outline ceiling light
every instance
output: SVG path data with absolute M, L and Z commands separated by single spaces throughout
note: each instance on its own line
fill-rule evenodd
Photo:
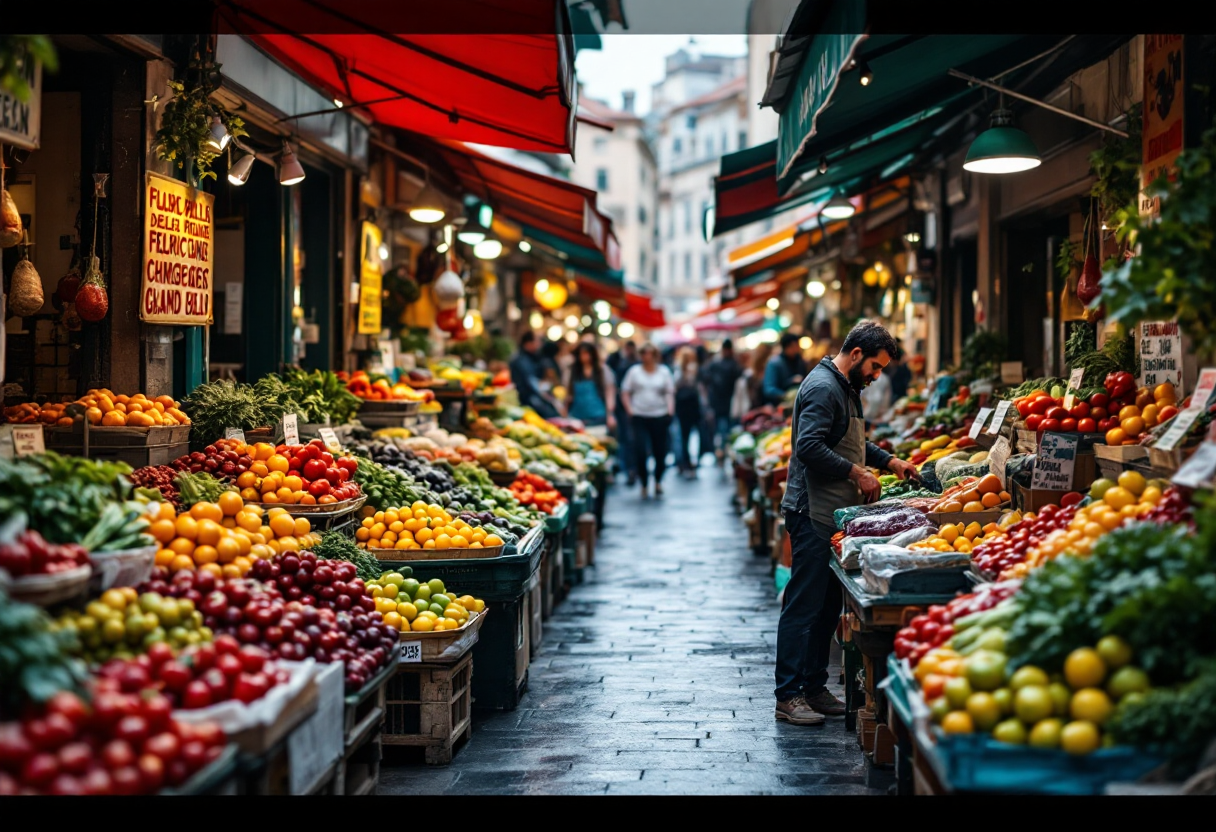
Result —
M 544 323 L 544 316 L 538 312 L 533 312 L 529 317 L 529 323 L 532 329 L 536 330 L 541 328 Z
M 333 101 L 334 105 L 339 109 L 343 108 L 344 105 L 342 101 L 336 98 Z
M 775 311 L 780 308 L 780 301 L 776 298 L 771 298 L 767 301 L 766 305 L 768 309 Z
M 536 282 L 534 289 L 535 294 L 539 295 L 547 292 L 550 286 L 549 281 L 543 278 Z
M 919 243 L 921 239 L 921 235 L 917 232 L 913 231 L 905 234 L 904 238 L 908 243 L 913 244 Z
M 436 252 L 442 254 L 447 253 L 450 247 L 447 242 L 443 242 L 436 246 Z
M 214 115 L 212 119 L 209 136 L 206 143 L 217 152 L 223 150 L 227 145 L 231 137 L 227 129 L 218 115 Z
M 621 322 L 617 327 L 617 333 L 619 337 L 628 339 L 635 334 L 635 328 L 633 324 L 627 321 L 625 322 Z
M 305 173 L 293 150 L 288 142 L 284 140 L 283 147 L 283 152 L 280 158 L 279 181 L 281 185 L 290 186 L 305 180 Z
M 462 242 L 472 246 L 475 246 L 485 240 L 486 234 L 481 230 L 474 228 L 462 230 L 457 233 L 457 238 Z
M 991 117 L 990 128 L 979 135 L 970 145 L 963 168 L 972 172 L 998 174 L 1019 172 L 1035 168 L 1042 163 L 1035 144 L 1026 132 L 1012 126 L 1012 112 L 1003 108 L 995 111 Z
M 807 283 L 807 293 L 813 298 L 820 298 L 825 294 L 826 288 L 824 284 L 821 281 L 815 280 Z
M 548 328 L 547 333 L 548 340 L 557 341 L 561 339 L 562 335 L 562 326 L 555 324 Z
M 869 86 L 873 79 L 873 74 L 869 66 L 864 60 L 859 65 L 860 70 L 859 81 L 862 86 Z
M 463 324 L 464 328 L 468 330 L 473 330 L 475 323 L 475 319 L 471 313 L 465 316 L 463 320 Z
M 778 321 L 779 325 L 784 329 L 789 327 L 792 323 L 792 319 L 790 315 L 784 313 L 779 316 Z
M 828 164 L 826 156 L 821 156 L 819 162 L 818 169 L 818 173 L 822 175 L 828 173 Z
M 530 252 L 531 248 L 531 244 L 526 240 L 520 240 L 518 246 L 520 251 L 525 253 Z
M 821 210 L 822 215 L 830 219 L 846 219 L 851 217 L 856 213 L 856 209 L 848 199 L 840 195 L 835 195 Z
M 842 282 L 839 280 L 833 280 L 831 284 L 831 289 L 839 291 L 842 287 Z
M 565 335 L 565 340 L 569 343 L 573 344 L 577 343 L 579 337 L 578 333 L 574 330 L 568 330 Z
M 581 323 L 583 327 L 589 327 L 593 324 L 593 320 L 591 316 L 587 315 L 583 315 L 581 319 Z
M 602 321 L 606 321 L 610 319 L 612 314 L 611 306 L 605 301 L 596 301 L 593 305 L 597 318 Z
M 601 322 L 598 327 L 598 332 L 600 336 L 605 337 L 611 336 L 613 328 L 610 322 Z
M 579 326 L 579 317 L 572 315 L 570 315 L 565 318 L 565 324 L 567 328 L 574 329 Z
M 429 170 L 423 187 L 414 199 L 412 207 L 408 211 L 410 218 L 416 221 L 429 224 L 441 221 L 446 215 L 442 199 L 438 193 L 429 183 Z
M 255 158 L 254 154 L 250 153 L 245 153 L 238 161 L 229 168 L 228 177 L 230 184 L 237 186 L 243 185 L 248 180 Z
M 503 245 L 499 240 L 492 238 L 487 238 L 474 246 L 473 253 L 477 258 L 485 260 L 491 260 L 496 258 L 502 253 Z

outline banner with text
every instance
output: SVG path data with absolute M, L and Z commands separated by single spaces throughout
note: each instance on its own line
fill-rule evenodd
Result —
M 214 197 L 179 181 L 149 171 L 146 175 L 144 231 L 144 249 L 140 311 L 141 320 L 154 324 L 208 325 L 213 322 L 213 281 Z
M 1141 186 L 1142 190 L 1161 176 L 1172 176 L 1175 162 L 1183 147 L 1184 114 L 1183 35 L 1147 34 L 1144 38 L 1144 70 Z M 1141 215 L 1156 216 L 1160 212 L 1159 198 L 1151 198 L 1142 192 L 1139 197 Z

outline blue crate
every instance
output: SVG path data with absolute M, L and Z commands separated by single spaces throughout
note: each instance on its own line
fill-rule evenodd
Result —
M 381 569 L 389 570 L 407 566 L 412 568 L 414 576 L 420 580 L 439 579 L 454 590 L 488 601 L 511 601 L 522 595 L 524 585 L 538 567 L 545 548 L 543 530 L 538 527 L 521 540 L 518 549 L 511 543 L 501 556 L 493 558 L 473 558 L 449 560 L 410 559 L 380 560 Z

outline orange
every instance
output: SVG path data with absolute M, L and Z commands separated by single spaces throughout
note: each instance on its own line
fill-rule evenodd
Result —
M 237 566 L 241 576 L 247 574 L 253 564 L 248 558 L 240 557 L 233 562 Z
M 253 446 L 253 453 L 249 454 L 256 460 L 261 461 L 269 460 L 274 455 L 274 446 L 269 443 L 259 442 Z
M 370 538 L 370 534 L 367 528 L 358 528 L 355 533 L 355 539 L 359 542 L 367 542 Z
M 149 526 L 148 533 L 159 542 L 163 544 L 169 543 L 173 538 L 177 536 L 176 525 L 173 521 L 162 519 L 157 519 Z
M 331 494 L 326 494 L 319 498 L 318 499 L 318 504 L 325 505 L 336 503 L 337 499 Z
M 223 569 L 219 564 L 213 563 L 208 563 L 199 567 L 199 572 L 207 572 L 213 575 L 218 579 L 219 578 L 224 577 Z
M 294 518 L 294 535 L 297 537 L 302 537 L 309 534 L 311 531 L 311 526 L 307 518 Z
M 943 718 L 941 723 L 941 727 L 944 732 L 951 734 L 974 733 L 974 724 L 971 715 L 965 711 L 952 711 Z
M 160 519 L 167 519 L 172 521 L 176 520 L 177 514 L 176 510 L 172 504 L 167 502 L 159 504 L 159 509 L 156 516 Z
M 1001 501 L 998 492 L 987 492 L 982 495 L 981 503 L 986 508 L 993 508 L 999 505 Z
M 248 533 L 241 529 L 241 533 L 231 535 L 230 538 L 237 544 L 238 550 L 238 555 L 244 556 L 250 553 L 253 543 Z M 221 539 L 221 544 L 224 542 Z
M 220 495 L 218 501 L 218 505 L 223 515 L 228 516 L 235 516 L 243 507 L 244 501 L 237 492 L 227 491 Z
M 295 504 L 295 492 L 287 486 L 281 486 L 276 492 L 278 498 L 281 503 L 290 504 Z
M 1138 437 L 1145 429 L 1145 420 L 1141 417 L 1135 416 L 1121 420 L 1120 426 L 1124 433 L 1130 438 Z
M 196 519 L 192 516 L 188 514 L 184 514 L 177 517 L 175 524 L 176 533 L 178 537 L 187 539 L 192 541 L 197 538 L 198 530 L 198 524 Z
M 196 540 L 198 544 L 203 545 L 214 546 L 224 534 L 224 528 L 217 522 L 210 519 L 204 519 L 198 522 Z
M 293 492 L 302 490 L 304 486 L 302 478 L 293 474 L 289 474 L 284 478 L 283 483 L 284 487 L 288 488 Z
M 458 534 L 451 537 L 451 546 L 454 548 L 468 548 L 470 542 L 463 536 Z
M 272 491 L 262 494 L 262 502 L 269 504 L 275 504 L 279 503 L 277 495 Z
M 1078 648 L 1068 655 L 1064 664 L 1064 676 L 1069 686 L 1075 690 L 1100 686 L 1105 678 L 1107 669 L 1103 661 L 1095 649 L 1087 648 Z
M 154 562 L 156 566 L 165 567 L 169 566 L 177 555 L 175 551 L 166 548 L 162 548 L 157 551 Z
M 169 571 L 174 572 L 185 570 L 194 570 L 194 562 L 188 555 L 182 554 L 178 554 L 169 566 Z
M 504 545 L 504 540 L 495 534 L 489 534 L 484 541 L 484 545 L 487 549 Z
M 223 517 L 223 513 L 219 506 L 215 503 L 205 502 L 199 502 L 190 508 L 190 515 L 197 520 L 209 519 L 219 523 Z
M 301 547 L 298 540 L 294 537 L 289 535 L 277 538 L 276 542 L 278 543 L 280 552 L 296 552 L 300 551 Z
M 260 498 L 261 495 L 257 489 L 253 487 L 247 487 L 240 490 L 240 495 L 243 500 L 249 502 L 257 502 Z
M 394 610 L 383 614 L 383 623 L 393 627 L 399 630 L 403 629 L 404 625 L 404 620 L 402 616 Z
M 276 454 L 267 459 L 267 466 L 271 472 L 275 471 L 285 473 L 290 470 L 289 460 L 283 456 Z
M 194 550 L 192 557 L 196 564 L 212 564 L 217 562 L 218 558 L 218 552 L 212 545 L 199 545 Z
M 1108 489 L 1103 497 L 1103 501 L 1114 510 L 1120 510 L 1137 502 L 1136 498 L 1129 490 L 1121 486 L 1115 486 Z
M 240 489 L 251 488 L 256 486 L 258 479 L 257 475 L 248 470 L 243 472 L 237 477 L 236 484 Z
M 426 549 L 431 550 L 436 548 L 436 544 L 434 539 L 428 539 L 423 543 L 422 548 Z
M 126 419 L 123 414 L 114 410 L 110 410 L 105 413 L 102 419 L 102 426 L 126 426 Z
M 240 569 L 233 563 L 222 565 L 222 575 L 226 578 L 237 578 L 241 576 Z
M 289 514 L 281 513 L 271 518 L 269 522 L 270 529 L 274 533 L 276 537 L 282 537 L 292 535 L 295 529 L 295 521 Z
M 231 563 L 238 556 L 242 554 L 241 547 L 236 536 L 225 536 L 219 540 L 215 547 L 217 552 L 219 562 L 225 564 Z
M 261 527 L 261 519 L 255 514 L 247 509 L 239 512 L 236 517 L 237 523 L 240 527 L 250 532 L 257 532 Z
M 976 490 L 981 494 L 993 493 L 998 495 L 1001 490 L 1001 483 L 999 478 L 994 474 L 990 473 L 981 478 L 976 486 Z
M 1106 434 L 1106 444 L 1109 446 L 1118 446 L 1123 444 L 1128 437 L 1122 428 L 1111 428 Z
M 250 556 L 259 559 L 270 559 L 275 553 L 265 543 L 254 543 L 251 548 Z
M 249 466 L 249 471 L 259 478 L 267 476 L 269 474 L 269 470 L 266 464 L 260 461 L 255 461 Z
M 300 492 L 298 504 L 303 505 L 316 505 L 317 503 L 316 498 L 312 495 L 305 492 Z

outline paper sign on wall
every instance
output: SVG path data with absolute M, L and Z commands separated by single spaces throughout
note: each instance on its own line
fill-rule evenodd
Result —
M 140 319 L 148 323 L 184 325 L 209 325 L 213 322 L 214 196 L 154 172 L 147 172 L 144 201 L 143 267 L 140 300 Z
M 1160 384 L 1169 382 L 1174 384 L 1178 397 L 1182 398 L 1183 364 L 1181 337 L 1178 323 L 1174 321 L 1166 322 L 1141 322 L 1139 331 L 1140 339 L 1139 343 L 1140 373 L 1137 380 L 1139 386 L 1155 387 Z
M 45 452 L 44 438 L 42 425 L 13 426 L 12 437 L 15 455 L 19 457 Z
M 993 411 L 993 408 L 983 407 L 979 411 L 974 421 L 971 426 L 969 433 L 969 437 L 973 439 L 977 438 L 980 434 L 984 424 Z
M 1188 488 L 1197 488 L 1205 486 L 1211 482 L 1216 471 L 1216 443 L 1206 440 L 1195 452 L 1179 469 L 1172 478 L 1172 483 Z
M 283 417 L 284 444 L 291 445 L 299 445 L 298 420 L 297 413 L 287 413 Z
M 1067 491 L 1072 489 L 1076 456 L 1080 438 L 1077 434 L 1069 434 L 1045 432 L 1040 440 L 1032 478 L 1032 489 L 1042 489 L 1056 491 Z
M 991 424 L 987 432 L 990 435 L 998 435 L 1011 406 L 1012 402 L 1008 400 L 1002 400 L 998 404 Z
M 381 332 L 382 266 L 379 250 L 382 240 L 382 231 L 375 225 L 364 221 L 362 229 L 361 266 L 359 282 L 358 334 L 375 335 Z
M 1083 368 L 1078 368 L 1071 372 L 1068 382 L 1068 389 L 1064 397 L 1063 406 L 1066 409 L 1070 409 L 1076 405 L 1076 398 L 1075 391 L 1080 391 L 1084 373 Z
M 1011 445 L 1008 437 L 1000 436 L 989 451 L 989 464 L 990 472 L 997 476 L 1001 482 L 1002 486 L 1006 486 L 1006 465 L 1012 451 Z

